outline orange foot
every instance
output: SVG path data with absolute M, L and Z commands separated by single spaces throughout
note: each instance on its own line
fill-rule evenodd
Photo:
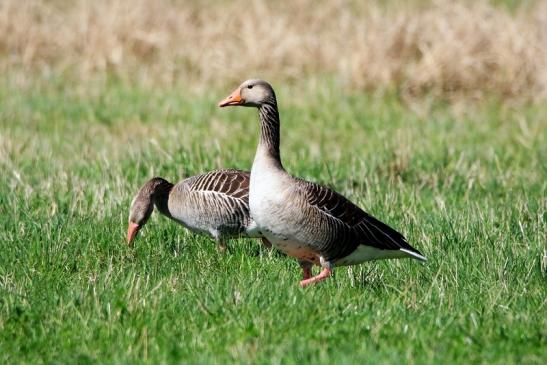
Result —
M 301 287 L 305 287 L 312 284 L 322 281 L 331 276 L 332 272 L 333 271 L 329 268 L 323 268 L 323 270 L 317 275 L 313 277 L 304 279 L 305 280 L 300 281 L 300 283 Z M 306 274 L 305 272 L 304 275 Z

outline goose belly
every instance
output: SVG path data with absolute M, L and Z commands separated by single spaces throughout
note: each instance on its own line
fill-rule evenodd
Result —
M 250 205 L 251 215 L 262 235 L 268 239 L 274 247 L 288 255 L 298 259 L 315 263 L 319 263 L 319 255 L 314 251 L 312 246 L 303 241 L 300 236 L 302 226 L 298 223 L 300 220 L 296 218 L 293 209 L 290 205 L 278 200 L 282 193 L 278 195 L 268 196 L 267 195 L 250 197 Z
M 319 255 L 309 246 L 307 244 L 286 236 L 280 235 L 266 229 L 262 229 L 261 232 L 275 248 L 283 252 L 289 256 L 293 257 L 299 260 L 311 262 L 319 265 Z
M 270 169 L 260 160 L 255 160 L 251 174 L 249 200 L 250 214 L 263 236 L 267 238 L 273 246 L 288 255 L 298 259 L 318 263 L 319 255 L 301 237 L 303 216 L 301 210 L 296 206 L 290 189 L 291 185 L 286 174 Z
M 185 214 L 185 212 L 177 212 L 174 214 L 172 214 L 172 219 L 182 225 L 189 230 L 195 233 L 202 234 L 211 234 L 211 228 L 212 224 L 204 217 L 200 215 L 195 215 Z
M 216 210 L 206 204 L 201 205 L 185 206 L 184 205 L 170 206 L 170 211 L 173 219 L 194 233 L 203 234 L 207 234 L 217 238 L 221 236 L 228 237 L 235 236 L 242 232 L 244 228 L 239 220 L 232 216 L 227 212 Z

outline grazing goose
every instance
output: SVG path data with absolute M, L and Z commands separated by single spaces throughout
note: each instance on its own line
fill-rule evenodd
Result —
M 232 237 L 242 236 L 247 237 L 262 237 L 253 221 L 250 217 L 248 201 L 250 176 L 248 172 L 236 170 L 216 170 L 188 178 L 174 185 L 162 178 L 156 177 L 149 180 L 138 192 L 131 204 L 127 236 L 128 243 L 131 247 L 135 237 L 140 229 L 145 225 L 156 206 L 160 213 L 180 223 L 193 232 L 211 235 L 217 242 L 219 250 L 225 251 L 227 247 L 225 240 Z M 263 237 L 264 246 L 271 246 Z
M 411 257 L 418 260 L 427 261 L 425 257 L 417 250 L 410 246 L 403 235 L 370 215 L 341 195 L 323 186 L 288 175 L 281 162 L 279 149 L 280 139 L 280 122 L 275 94 L 271 85 L 262 80 L 248 80 L 243 83 L 229 96 L 219 103 L 219 107 L 234 106 L 248 106 L 258 108 L 261 128 L 260 138 L 252 167 L 249 198 L 251 215 L 263 235 L 271 242 L 273 246 L 298 259 L 303 271 L 303 279 L 300 283 L 303 287 L 323 280 L 330 276 L 334 266 L 352 265 L 371 260 Z M 318 275 L 312 277 L 311 268 L 314 264 L 319 265 L 323 268 Z

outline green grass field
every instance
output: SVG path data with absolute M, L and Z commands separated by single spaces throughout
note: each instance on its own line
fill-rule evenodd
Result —
M 430 260 L 425 266 L 410 260 L 374 262 L 336 270 L 334 279 L 304 290 L 297 286 L 301 273 L 295 260 L 263 249 L 257 240 L 232 240 L 232 254 L 220 254 L 209 238 L 197 236 L 155 213 L 132 250 L 124 244 L 129 204 L 138 187 L 153 175 L 175 180 L 219 167 L 250 169 L 259 132 L 257 111 L 245 108 L 221 110 L 215 104 L 237 85 L 209 90 L 203 94 L 188 93 L 183 84 L 163 89 L 113 80 L 76 83 L 54 75 L 22 85 L 5 76 L 0 87 L 0 363 L 290 363 L 391 363 L 395 364 L 512 363 L 544 364 L 547 360 L 546 274 L 545 270 L 547 162 L 547 104 L 508 106 L 495 100 L 451 105 L 428 100 L 403 105 L 397 96 L 376 96 L 350 91 L 333 81 L 275 83 L 282 121 L 282 155 L 286 168 L 294 175 L 332 186 L 372 214 L 402 231 Z

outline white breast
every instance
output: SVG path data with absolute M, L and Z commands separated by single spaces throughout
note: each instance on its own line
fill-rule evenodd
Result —
M 249 193 L 249 205 L 251 215 L 260 227 L 265 223 L 264 220 L 268 218 L 267 216 L 274 213 L 283 203 L 284 192 L 288 186 L 285 183 L 284 174 L 286 174 L 283 170 L 275 168 L 270 158 L 257 156 L 252 166 Z
M 287 203 L 285 198 L 287 186 L 285 182 L 284 171 L 273 168 L 269 165 L 269 161 L 255 159 L 251 173 L 249 200 L 250 215 L 256 223 L 261 232 L 273 240 L 272 245 L 276 241 L 285 239 L 283 233 L 286 229 L 283 223 L 284 219 L 283 214 L 286 203 Z

